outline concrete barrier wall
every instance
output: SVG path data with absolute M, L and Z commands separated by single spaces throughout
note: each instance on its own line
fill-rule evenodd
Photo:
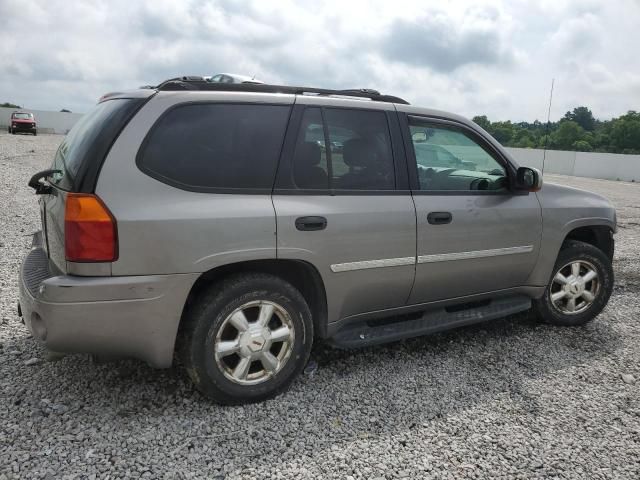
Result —
M 57 112 L 26 109 L 4 108 L 0 108 L 0 128 L 6 130 L 10 123 L 11 113 L 17 110 L 26 111 L 33 113 L 36 120 L 37 127 L 40 133 L 49 133 L 66 134 L 78 120 L 83 115 L 77 113 Z
M 629 155 L 606 153 L 572 152 L 565 151 L 547 150 L 544 171 L 550 173 L 612 180 L 635 181 L 640 181 L 640 155 Z M 542 169 L 543 150 L 535 149 L 507 148 L 507 150 L 513 157 L 519 165 Z

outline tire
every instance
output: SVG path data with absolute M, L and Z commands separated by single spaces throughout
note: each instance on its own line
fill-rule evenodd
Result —
M 547 323 L 560 326 L 576 326 L 583 325 L 595 318 L 605 307 L 612 293 L 614 281 L 614 275 L 611 261 L 601 250 L 590 244 L 579 241 L 569 240 L 564 243 L 556 261 L 551 278 L 543 296 L 532 303 L 538 318 Z M 596 272 L 594 277 L 590 271 Z M 574 270 L 576 264 L 579 266 Z M 580 272 L 575 276 L 576 271 Z
M 37 131 L 34 131 L 33 134 L 35 136 L 37 136 Z
M 275 396 L 286 390 L 303 369 L 309 357 L 313 341 L 313 323 L 309 308 L 300 292 L 290 284 L 276 276 L 260 273 L 249 273 L 232 276 L 213 285 L 197 298 L 184 314 L 178 340 L 177 353 L 196 388 L 206 396 L 221 404 L 234 405 L 261 401 Z M 282 337 L 283 327 L 291 333 L 287 340 L 270 342 L 271 332 Z M 264 310 L 268 332 L 259 327 L 260 315 Z M 269 355 L 272 367 L 270 372 L 263 356 Z M 223 350 L 226 355 L 220 356 L 215 353 Z M 272 316 L 267 315 L 270 308 L 274 308 Z M 235 325 L 242 324 L 243 329 Z

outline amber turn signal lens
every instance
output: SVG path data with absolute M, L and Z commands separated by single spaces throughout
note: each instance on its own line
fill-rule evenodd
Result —
M 90 194 L 68 193 L 66 197 L 65 210 L 65 255 L 67 261 L 76 262 L 110 262 L 117 260 L 117 228 L 115 219 L 101 200 L 95 195 Z

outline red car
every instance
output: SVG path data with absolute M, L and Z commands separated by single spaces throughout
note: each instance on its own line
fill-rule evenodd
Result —
M 12 112 L 10 124 L 8 129 L 9 133 L 14 134 L 19 132 L 23 132 L 32 133 L 33 135 L 37 135 L 37 130 L 35 118 L 33 114 L 28 112 Z

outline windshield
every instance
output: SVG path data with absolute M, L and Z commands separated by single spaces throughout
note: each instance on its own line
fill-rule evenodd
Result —
M 75 179 L 84 163 L 89 162 L 101 162 L 123 124 L 121 119 L 125 114 L 128 118 L 129 107 L 133 101 L 129 99 L 114 99 L 100 103 L 78 121 L 69 132 L 57 150 L 52 167 L 61 171 L 61 173 L 54 174 L 51 179 L 52 183 L 64 190 L 73 190 Z M 97 155 L 96 148 L 103 150 L 99 152 L 102 156 L 98 158 L 91 158 Z
M 29 119 L 33 118 L 33 114 L 29 113 L 14 113 L 13 116 L 14 119 Z

